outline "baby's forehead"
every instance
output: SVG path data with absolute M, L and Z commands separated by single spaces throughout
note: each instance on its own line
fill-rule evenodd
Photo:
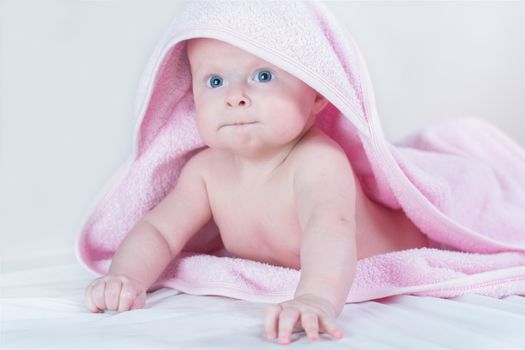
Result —
M 238 50 L 242 50 L 230 44 L 223 41 L 211 38 L 193 38 L 187 40 L 188 51 L 201 51 L 205 50 L 209 51 L 214 50 L 219 51 Z
M 267 63 L 266 61 L 242 49 L 225 42 L 216 39 L 208 38 L 194 38 L 187 41 L 187 54 L 190 61 L 198 61 L 202 64 L 215 61 L 219 58 L 227 59 L 233 57 L 237 59 L 242 59 L 253 62 L 262 62 Z

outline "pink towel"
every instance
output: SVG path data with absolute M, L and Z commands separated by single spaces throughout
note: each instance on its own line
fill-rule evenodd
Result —
M 181 168 L 190 157 L 205 146 L 197 133 L 189 64 L 185 55 L 186 39 L 201 37 L 215 38 L 236 46 L 273 64 L 301 79 L 331 101 L 319 115 L 317 125 L 344 148 L 368 197 L 389 207 L 404 210 L 412 221 L 436 244 L 431 248 L 414 249 L 369 257 L 358 262 L 357 274 L 346 302 L 356 302 L 400 294 L 407 294 L 449 297 L 470 293 L 499 297 L 525 293 L 525 151 L 495 127 L 476 118 L 451 121 L 423 130 L 395 143 L 385 140 L 377 112 L 371 80 L 363 57 L 346 28 L 319 2 L 217 1 L 195 1 L 187 4 L 160 40 L 145 70 L 137 96 L 136 144 L 132 155 L 111 180 L 95 202 L 78 237 L 77 255 L 82 265 L 97 275 L 106 273 L 113 255 L 120 243 L 138 220 L 164 197 L 176 183 Z M 218 233 L 216 225 L 211 221 L 189 242 L 200 246 L 199 250 L 181 253 L 169 266 L 155 285 L 171 287 L 190 294 L 220 295 L 254 301 L 280 302 L 292 298 L 299 279 L 300 271 L 228 256 L 213 243 Z

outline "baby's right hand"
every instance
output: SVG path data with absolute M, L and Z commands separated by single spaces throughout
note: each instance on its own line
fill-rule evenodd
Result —
M 127 311 L 133 309 L 141 308 L 145 305 L 146 289 L 137 281 L 128 277 L 120 275 L 107 275 L 96 279 L 87 287 L 85 295 L 85 301 L 88 308 L 91 312 L 102 312 L 105 310 L 111 310 L 119 312 Z

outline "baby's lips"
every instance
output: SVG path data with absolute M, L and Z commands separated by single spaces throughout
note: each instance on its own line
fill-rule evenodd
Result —
M 237 122 L 234 122 L 223 125 L 226 126 L 237 126 L 250 125 L 258 123 L 257 121 L 248 122 L 246 121 L 241 121 Z

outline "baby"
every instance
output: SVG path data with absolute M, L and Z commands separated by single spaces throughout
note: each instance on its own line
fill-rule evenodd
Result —
M 264 333 L 270 339 L 278 337 L 280 344 L 287 344 L 294 329 L 303 329 L 312 341 L 323 331 L 339 339 L 342 334 L 335 321 L 341 312 L 354 278 L 357 260 L 387 252 L 427 246 L 427 239 L 402 211 L 389 209 L 369 200 L 363 191 L 342 148 L 315 125 L 316 115 L 329 103 L 326 99 L 299 79 L 271 64 L 234 46 L 214 39 L 198 38 L 187 41 L 187 55 L 190 63 L 198 133 L 208 147 L 191 158 L 183 168 L 175 188 L 134 226 L 115 254 L 108 274 L 93 281 L 86 290 L 86 304 L 93 313 L 108 310 L 123 311 L 144 307 L 146 292 L 157 279 L 170 261 L 176 257 L 195 233 L 213 218 L 218 228 L 226 250 L 235 256 L 301 270 L 300 280 L 293 299 L 266 308 L 264 315 Z

